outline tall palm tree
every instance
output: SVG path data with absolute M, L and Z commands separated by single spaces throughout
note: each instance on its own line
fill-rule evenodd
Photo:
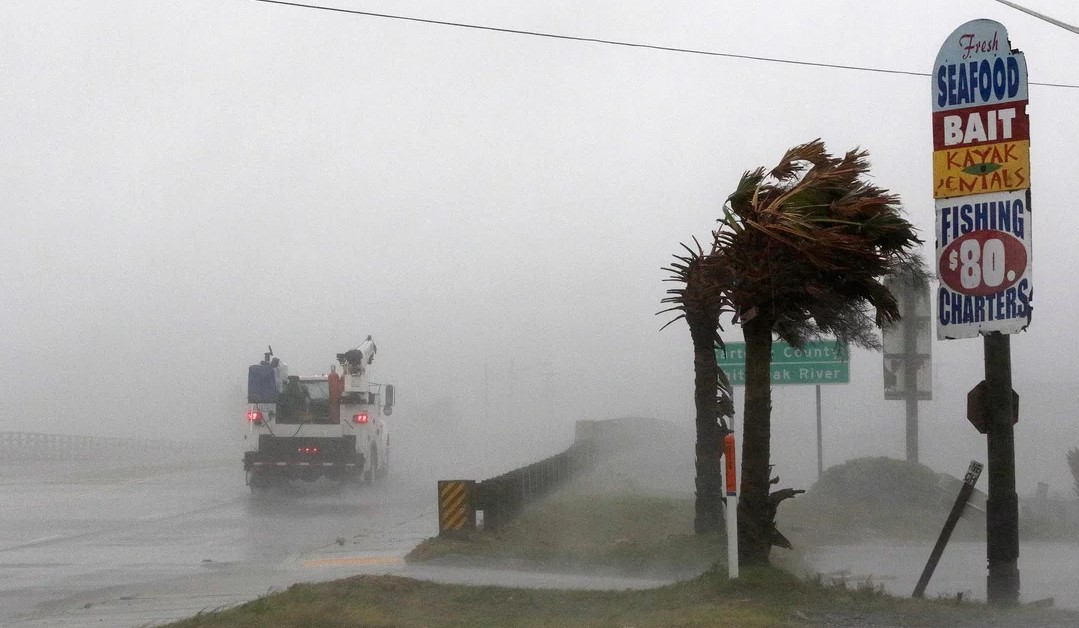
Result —
M 716 346 L 723 347 L 719 334 L 719 320 L 722 313 L 732 311 L 727 295 L 722 288 L 726 284 L 725 269 L 704 252 L 699 242 L 694 239 L 696 250 L 683 244 L 686 254 L 675 255 L 676 261 L 664 269 L 672 273 L 665 281 L 679 282 L 680 286 L 669 289 L 662 302 L 674 304 L 661 312 L 680 312 L 663 327 L 683 318 L 688 324 L 694 352 L 694 397 L 696 414 L 695 479 L 696 490 L 694 528 L 698 535 L 720 530 L 723 523 L 722 509 L 721 444 L 727 428 L 724 419 L 733 415 L 734 409 L 730 383 L 716 361 Z
M 740 560 L 747 564 L 767 562 L 771 545 L 784 542 L 773 522 L 778 502 L 794 493 L 788 489 L 770 494 L 770 369 L 773 335 L 797 347 L 826 333 L 859 347 L 880 347 L 873 328 L 899 319 L 897 300 L 882 283 L 882 278 L 916 263 L 916 249 L 920 242 L 912 225 L 902 216 L 898 197 L 868 182 L 868 152 L 856 149 L 840 157 L 831 156 L 820 139 L 791 148 L 771 171 L 759 168 L 745 173 L 724 208 L 709 260 L 724 270 L 712 274 L 727 281 L 719 289 L 736 310 L 746 343 L 746 379 L 743 421 L 742 466 L 738 519 Z

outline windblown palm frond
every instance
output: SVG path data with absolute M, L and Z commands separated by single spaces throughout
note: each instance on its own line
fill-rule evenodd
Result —
M 820 333 L 834 334 L 862 346 L 876 346 L 871 325 L 892 322 L 899 316 L 896 300 L 880 281 L 904 265 L 920 242 L 911 223 L 903 217 L 897 196 L 865 180 L 869 169 L 868 152 L 855 149 L 838 158 L 829 154 L 819 139 L 789 149 L 777 165 L 769 170 L 759 168 L 745 172 L 728 200 L 718 228 L 713 234 L 713 247 L 738 282 L 727 287 L 731 303 L 743 310 L 755 307 L 774 320 L 776 331 L 783 339 L 797 345 Z M 870 317 L 865 311 L 867 307 L 875 313 Z
M 685 319 L 717 320 L 726 311 L 731 311 L 730 301 L 724 286 L 727 280 L 727 270 L 713 255 L 705 253 L 698 240 L 694 238 L 695 250 L 684 244 L 680 245 L 686 250 L 686 255 L 675 255 L 676 262 L 662 269 L 671 274 L 663 281 L 678 282 L 680 286 L 666 290 L 668 296 L 662 299 L 661 303 L 669 303 L 674 305 L 657 313 L 678 312 L 676 316 L 662 326 L 661 330 L 678 320 Z M 720 342 L 717 327 L 716 332 L 716 340 Z

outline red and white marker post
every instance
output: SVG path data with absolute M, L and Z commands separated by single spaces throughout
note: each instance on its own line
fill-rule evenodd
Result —
M 738 497 L 737 492 L 737 478 L 735 452 L 735 439 L 733 433 L 728 433 L 724 439 L 725 474 L 726 488 L 726 513 L 729 578 L 734 579 L 739 578 L 738 547 L 737 514 Z

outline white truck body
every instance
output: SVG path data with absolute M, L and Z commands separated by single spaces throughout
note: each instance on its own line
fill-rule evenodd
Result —
M 252 366 L 249 373 L 246 449 L 243 461 L 247 484 L 254 490 L 293 480 L 315 481 L 323 477 L 342 482 L 373 482 L 387 474 L 389 462 L 389 437 L 385 416 L 392 414 L 393 386 L 370 382 L 367 372 L 375 353 L 374 343 L 369 338 L 358 347 L 336 357 L 344 374 L 338 374 L 333 366 L 330 374 L 311 377 L 288 376 L 286 367 L 268 354 L 262 363 Z

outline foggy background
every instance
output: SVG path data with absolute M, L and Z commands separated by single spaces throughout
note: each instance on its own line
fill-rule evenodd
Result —
M 664 267 L 693 235 L 704 241 L 743 170 L 773 165 L 789 146 L 821 136 L 833 153 L 859 146 L 869 149 L 876 183 L 899 194 L 933 256 L 930 78 L 658 51 L 463 29 L 234 0 L 60 2 L 3 0 L 0 14 L 0 430 L 195 440 L 223 438 L 241 447 L 246 371 L 270 344 L 295 375 L 325 373 L 335 356 L 372 334 L 379 348 L 373 377 L 399 387 L 393 421 L 415 434 L 475 438 L 478 448 L 526 460 L 564 448 L 577 420 L 646 415 L 692 425 L 692 346 L 684 322 L 660 332 Z M 1075 408 L 1079 335 L 1075 328 L 1078 218 L 1070 198 L 1079 90 L 1032 83 L 1079 84 L 1079 36 L 992 1 L 960 0 L 929 9 L 925 3 L 801 2 L 389 2 L 341 0 L 335 6 L 425 18 L 799 61 L 927 73 L 944 38 L 967 19 L 1002 21 L 1029 63 L 1035 292 L 1032 327 L 1012 340 L 1014 386 L 1022 398 L 1016 445 L 1019 493 L 1030 493 L 1037 481 L 1070 490 L 1064 452 L 1079 443 Z M 883 400 L 881 354 L 855 351 L 849 385 L 824 387 L 824 465 L 866 455 L 904 456 L 904 405 Z M 965 420 L 965 393 L 983 377 L 981 339 L 934 342 L 934 401 L 921 403 L 921 462 L 960 475 L 971 458 L 985 461 L 984 439 Z M 774 387 L 773 458 L 785 486 L 807 487 L 817 475 L 813 386 Z M 1071 2 L 1024 0 L 1024 5 L 1079 24 L 1079 9 Z M 692 447 L 671 465 L 692 468 Z

